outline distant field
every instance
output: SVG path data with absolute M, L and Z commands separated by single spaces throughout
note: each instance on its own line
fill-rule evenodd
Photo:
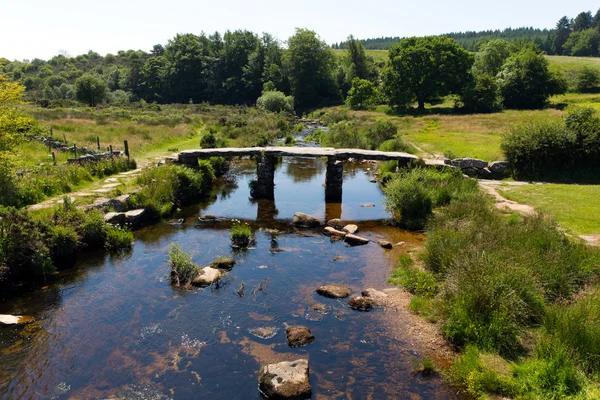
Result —
M 365 51 L 367 55 L 368 56 L 372 57 L 375 62 L 379 64 L 379 63 L 383 63 L 387 62 L 388 58 L 388 50 L 367 50 Z M 334 50 L 334 54 L 339 58 L 341 58 L 346 52 L 346 50 Z

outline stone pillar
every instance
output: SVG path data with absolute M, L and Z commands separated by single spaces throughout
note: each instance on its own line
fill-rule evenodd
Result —
M 253 182 L 251 189 L 251 196 L 256 199 L 267 199 L 274 200 L 274 186 L 275 164 L 275 157 L 262 154 L 257 157 L 257 180 Z
M 328 157 L 327 163 L 326 178 L 326 182 L 325 196 L 326 202 L 334 202 L 341 203 L 342 199 L 343 168 L 343 164 L 342 161 L 338 160 L 334 157 Z

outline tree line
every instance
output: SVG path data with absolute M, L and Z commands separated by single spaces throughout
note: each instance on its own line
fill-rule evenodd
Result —
M 566 91 L 566 80 L 558 73 L 551 73 L 542 50 L 532 42 L 497 40 L 487 41 L 475 56 L 462 48 L 455 39 L 444 37 L 407 38 L 391 47 L 387 64 L 382 69 L 367 55 L 363 43 L 351 35 L 345 43 L 346 52 L 340 57 L 312 30 L 298 29 L 285 45 L 269 34 L 258 35 L 244 30 L 209 35 L 179 34 L 164 45 L 158 44 L 149 52 L 129 50 L 103 56 L 92 51 L 75 57 L 58 55 L 49 60 L 16 61 L 0 60 L 0 71 L 14 81 L 23 81 L 28 99 L 44 106 L 68 104 L 76 100 L 91 106 L 105 103 L 120 105 L 138 101 L 161 104 L 178 103 L 198 103 L 254 105 L 273 111 L 301 111 L 345 102 L 352 108 L 364 108 L 385 103 L 396 109 L 407 111 L 415 105 L 420 109 L 449 95 L 454 95 L 456 107 L 469 112 L 489 112 L 504 108 L 541 108 L 549 96 Z M 586 79 L 580 91 L 596 91 L 600 85 L 599 72 L 585 69 L 581 74 Z
M 575 18 L 563 17 L 559 19 L 554 29 L 539 29 L 531 27 L 511 28 L 496 30 L 457 32 L 448 33 L 439 36 L 452 38 L 465 49 L 472 52 L 477 52 L 486 43 L 491 40 L 502 39 L 509 41 L 523 41 L 532 42 L 548 55 L 587 56 L 600 57 L 600 9 L 594 14 L 590 11 L 581 12 Z M 360 40 L 366 49 L 379 50 L 388 50 L 403 39 L 399 37 L 382 37 Z M 345 42 L 332 44 L 334 49 L 345 49 Z

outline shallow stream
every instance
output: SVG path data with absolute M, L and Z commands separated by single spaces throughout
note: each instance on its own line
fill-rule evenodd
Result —
M 59 281 L 0 304 L 0 314 L 32 315 L 37 321 L 22 328 L 0 328 L 0 397 L 4 399 L 80 399 L 105 398 L 152 399 L 261 399 L 256 385 L 260 364 L 308 357 L 314 399 L 453 399 L 452 389 L 444 385 L 439 377 L 425 378 L 414 373 L 413 362 L 422 357 L 404 332 L 392 332 L 384 322 L 386 311 L 379 308 L 368 313 L 351 310 L 345 302 L 317 296 L 315 289 L 325 283 L 342 283 L 352 288 L 355 294 L 371 286 L 380 290 L 390 286 L 384 281 L 399 254 L 423 243 L 423 237 L 388 226 L 381 188 L 370 182 L 371 164 L 345 164 L 342 205 L 324 203 L 325 161 L 299 158 L 283 160 L 276 170 L 275 202 L 250 200 L 248 185 L 255 173 L 252 161 L 237 161 L 210 201 L 180 211 L 183 224 L 160 223 L 136 232 L 133 252 L 116 257 L 98 253 L 81 255 L 75 269 L 60 273 Z M 204 266 L 220 255 L 232 256 L 239 262 L 217 286 L 184 292 L 171 287 L 168 278 L 167 252 L 173 241 L 192 254 L 195 262 Z M 300 210 L 322 219 L 339 218 L 357 223 L 362 237 L 407 243 L 387 251 L 372 242 L 365 246 L 347 248 L 343 242 L 333 242 L 316 230 L 295 229 L 289 226 L 289 219 Z M 228 236 L 232 217 L 250 222 L 256 234 L 256 246 L 245 252 L 232 252 Z M 305 347 L 289 349 L 285 335 L 285 323 L 309 326 L 317 341 Z M 277 333 L 267 340 L 254 336 L 249 330 L 262 327 L 276 327 Z M 332 311 L 325 315 L 308 310 L 314 302 L 330 306 Z M 199 222 L 198 217 L 210 214 L 224 219 L 216 222 Z M 361 207 L 369 202 L 375 207 Z M 239 293 L 243 283 L 245 295 Z

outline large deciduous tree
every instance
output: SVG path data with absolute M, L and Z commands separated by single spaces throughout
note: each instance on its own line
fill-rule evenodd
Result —
M 99 76 L 94 74 L 85 74 L 75 80 L 75 95 L 77 100 L 90 106 L 94 107 L 98 104 L 103 102 L 108 90 L 107 86 L 103 79 Z
M 521 51 L 511 56 L 506 62 L 498 75 L 498 84 L 505 108 L 528 109 L 539 108 L 543 106 L 549 96 L 562 93 L 566 90 L 565 84 L 556 76 L 549 71 L 549 64 L 544 55 L 537 52 L 533 49 L 529 47 L 524 47 Z
M 291 91 L 299 108 L 308 108 L 315 107 L 329 100 L 334 100 L 337 96 L 337 92 L 333 74 L 336 62 L 332 51 L 326 43 L 320 39 L 315 32 L 305 29 L 297 28 L 295 34 L 288 41 L 288 50 L 286 54 L 286 63 L 288 68 Z
M 473 64 L 474 60 L 473 56 L 461 47 L 452 39 L 444 37 L 417 37 L 405 39 L 394 45 L 390 51 L 388 64 L 384 71 L 384 91 L 391 106 L 401 109 L 407 108 L 417 100 L 419 110 L 424 110 L 425 103 L 446 95 L 460 93 L 461 88 L 469 79 L 469 71 Z

